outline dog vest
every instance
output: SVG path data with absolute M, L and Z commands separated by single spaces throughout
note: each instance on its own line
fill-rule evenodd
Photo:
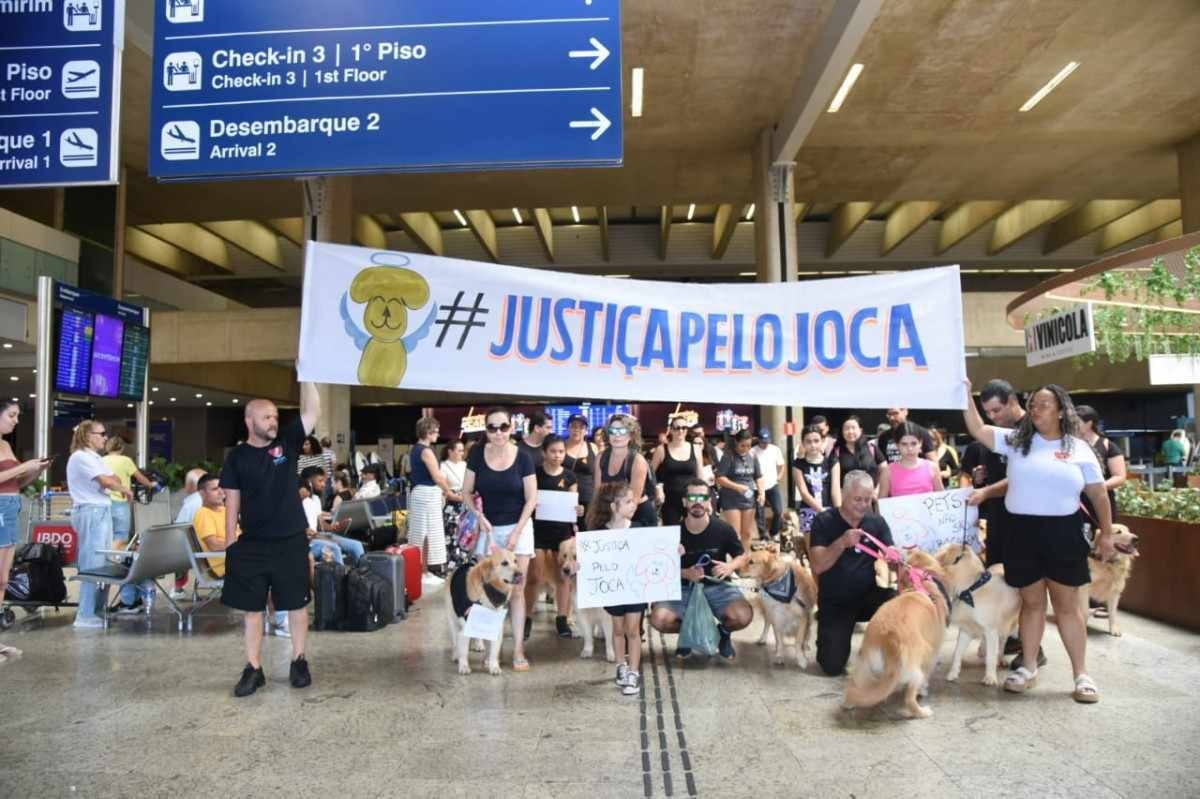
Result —
M 789 604 L 795 596 L 798 588 L 793 571 L 788 567 L 782 577 L 771 583 L 762 584 L 761 590 L 773 599 L 783 604 Z M 800 605 L 804 607 L 803 600 L 798 600 Z
M 481 603 L 471 600 L 467 593 L 467 577 L 470 567 L 464 566 L 458 569 L 451 575 L 449 587 L 453 608 L 456 615 L 461 618 L 465 618 L 469 609 L 472 605 Z M 499 609 L 507 606 L 508 598 L 501 592 L 486 581 L 483 585 L 484 593 L 495 609 Z
M 958 594 L 957 598 L 962 601 L 970 607 L 975 607 L 973 593 L 985 585 L 991 580 L 993 575 L 990 571 L 985 569 L 976 581 L 969 587 Z

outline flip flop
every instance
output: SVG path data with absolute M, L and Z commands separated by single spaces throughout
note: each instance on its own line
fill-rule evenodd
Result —
M 8 645 L 0 644 L 0 657 L 7 659 L 13 659 L 21 657 L 23 653 L 21 649 Z
M 1072 698 L 1079 703 L 1089 704 L 1098 702 L 1100 698 L 1097 686 L 1091 678 L 1085 674 L 1080 674 L 1075 680 L 1075 688 L 1072 694 Z
M 528 660 L 524 658 L 517 659 L 513 659 L 512 668 L 514 672 L 526 672 L 530 670 L 530 664 Z

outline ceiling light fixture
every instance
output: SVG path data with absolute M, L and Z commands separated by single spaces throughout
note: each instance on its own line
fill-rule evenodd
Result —
M 4 350 L 5 349 L 13 349 L 14 344 L 7 342 L 6 341 L 3 345 Z
M 160 390 L 159 387 L 155 386 L 151 388 L 152 392 L 157 392 Z
M 15 382 L 19 381 L 19 376 L 15 375 L 11 375 L 9 380 Z
M 579 212 L 577 206 L 571 206 L 571 210 L 573 219 L 576 224 L 579 224 L 581 220 Z
M 152 406 L 156 403 L 155 402 L 154 400 L 150 400 L 148 403 L 148 405 Z
M 203 394 L 201 393 L 196 393 L 195 396 L 195 398 L 199 399 L 203 397 Z
M 512 210 L 513 214 L 518 225 L 523 225 L 523 220 L 519 209 L 514 207 Z
M 737 274 L 741 277 L 756 277 L 757 273 L 753 271 L 746 271 L 744 272 L 740 272 Z
M 127 403 L 127 408 L 133 408 L 135 404 L 131 403 Z
M 12 402 L 19 403 L 19 398 L 14 396 L 11 399 Z
M 34 399 L 36 398 L 36 394 L 35 393 L 31 393 L 28 395 L 29 399 Z
M 468 223 L 466 219 L 463 215 L 458 209 L 454 209 L 453 212 L 457 219 L 463 227 L 467 227 Z
M 632 69 L 631 76 L 631 116 L 636 118 L 642 116 L 643 112 L 643 102 L 644 68 L 637 67 Z
M 1026 112 L 1031 110 L 1043 99 L 1069 76 L 1080 66 L 1079 62 L 1071 61 L 1064 67 L 1048 82 L 1033 95 L 1019 108 L 1019 112 Z
M 205 407 L 211 407 L 213 403 L 210 401 L 206 401 L 205 405 L 207 406 Z
M 751 203 L 746 211 L 745 218 L 747 221 L 752 220 L 755 212 L 755 204 Z
M 687 221 L 692 221 L 695 211 L 695 207 L 696 207 L 694 203 L 689 205 L 686 217 Z
M 169 400 L 171 402 L 176 402 L 177 397 L 170 397 Z
M 237 404 L 241 401 L 237 398 L 233 398 L 235 399 L 232 399 L 232 403 L 236 405 Z
M 830 104 L 827 110 L 828 113 L 836 113 L 839 111 L 863 70 L 864 65 L 860 63 L 855 63 L 850 68 L 846 76 Z

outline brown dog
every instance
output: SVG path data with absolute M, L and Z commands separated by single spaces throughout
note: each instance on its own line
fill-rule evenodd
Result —
M 795 639 L 797 665 L 803 670 L 808 664 L 808 640 L 817 600 L 817 585 L 809 570 L 797 560 L 786 560 L 780 556 L 778 545 L 772 545 L 752 552 L 742 575 L 759 582 L 758 596 L 764 616 L 764 628 L 760 643 L 765 643 L 767 629 L 773 630 L 776 647 L 773 662 L 778 665 L 785 662 L 785 635 Z
M 952 607 L 951 622 L 958 627 L 958 639 L 951 665 L 946 676 L 947 681 L 956 681 L 959 677 L 963 655 L 973 639 L 983 639 L 985 673 L 982 683 L 991 687 L 998 684 L 997 665 L 1002 657 L 1000 645 L 1017 626 L 1021 602 L 1019 590 L 1007 585 L 1004 580 L 1004 567 L 996 564 L 988 569 L 973 551 L 959 544 L 947 544 L 939 550 L 936 556 L 946 575 L 946 586 L 951 596 L 958 598 Z
M 1113 542 L 1117 553 L 1111 561 L 1101 561 L 1093 548 L 1089 560 L 1089 569 L 1091 580 L 1086 593 L 1081 592 L 1081 598 L 1085 606 L 1085 619 L 1088 615 L 1087 596 L 1103 605 L 1107 611 L 1110 636 L 1122 636 L 1117 618 L 1117 610 L 1120 598 L 1133 567 L 1133 560 L 1140 555 L 1137 548 L 1139 539 L 1126 525 L 1113 523 Z
M 594 638 L 598 628 L 605 639 L 605 655 L 608 662 L 615 662 L 616 658 L 613 646 L 613 632 L 612 617 L 602 608 L 590 608 L 582 609 L 578 607 L 577 575 L 579 570 L 578 553 L 576 539 L 572 537 L 563 541 L 560 545 L 557 555 L 558 572 L 562 579 L 571 581 L 571 604 L 574 610 L 577 630 L 583 639 L 583 646 L 580 653 L 580 658 L 592 658 L 594 653 Z
M 885 701 L 899 685 L 905 685 L 905 711 L 910 718 L 923 718 L 932 715 L 932 711 L 918 703 L 918 696 L 926 693 L 936 658 L 945 634 L 949 609 L 943 587 L 945 578 L 939 563 L 931 556 L 919 550 L 907 553 L 908 564 L 925 570 L 933 578 L 923 581 L 919 591 L 911 582 L 906 569 L 900 569 L 899 586 L 900 594 L 882 605 L 870 620 L 852 672 L 847 681 L 843 703 L 843 708 L 872 707 Z
M 494 549 L 490 555 L 473 565 L 460 567 L 449 576 L 446 604 L 447 616 L 450 627 L 453 657 L 457 662 L 459 674 L 470 674 L 468 648 L 470 640 L 465 634 L 466 615 L 472 606 L 479 605 L 495 610 L 506 609 L 518 577 L 516 557 L 510 550 Z M 490 675 L 500 675 L 499 657 L 502 638 L 489 642 L 487 665 Z

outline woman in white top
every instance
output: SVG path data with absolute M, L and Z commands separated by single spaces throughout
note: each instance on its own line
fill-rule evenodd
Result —
M 127 500 L 132 499 L 132 493 L 104 463 L 100 455 L 105 443 L 105 426 L 98 421 L 84 420 L 74 430 L 66 477 L 72 501 L 71 522 L 78 539 L 77 561 L 80 570 L 94 569 L 104 564 L 106 556 L 96 553 L 100 550 L 111 550 L 113 545 L 113 523 L 110 497 L 106 491 L 117 491 Z M 104 628 L 102 616 L 108 598 L 108 587 L 101 590 L 93 583 L 85 582 L 80 584 L 78 609 L 74 623 L 75 628 Z
M 449 486 L 451 491 L 455 495 L 461 495 L 466 470 L 465 453 L 465 444 L 461 441 L 453 441 L 445 446 L 442 453 L 443 457 L 439 467 Z M 461 504 L 461 496 L 457 499 L 451 498 L 451 501 Z
M 1115 555 L 1112 539 L 1111 510 L 1099 464 L 1091 447 L 1078 436 L 1080 424 L 1068 393 L 1061 387 L 1050 383 L 1032 393 L 1025 418 L 1012 430 L 984 424 L 971 396 L 970 381 L 965 381 L 968 400 L 964 415 L 968 432 L 987 448 L 1008 457 L 1005 505 L 1012 518 L 1011 534 L 1005 549 L 1005 580 L 1021 593 L 1020 635 L 1024 654 L 1038 653 L 1045 626 L 1047 589 L 1053 605 L 1059 630 L 1071 661 L 1075 680 L 1073 699 L 1086 704 L 1100 700 L 1095 682 L 1086 674 L 1086 626 L 1079 588 L 1089 582 L 1088 554 L 1091 547 L 1083 532 L 1079 501 L 1081 491 L 1086 493 L 1097 513 L 1100 530 L 1094 544 L 1098 558 L 1106 561 Z M 1022 664 L 1005 680 L 1004 689 L 1019 694 L 1033 686 L 1038 676 L 1036 658 L 1022 656 Z

